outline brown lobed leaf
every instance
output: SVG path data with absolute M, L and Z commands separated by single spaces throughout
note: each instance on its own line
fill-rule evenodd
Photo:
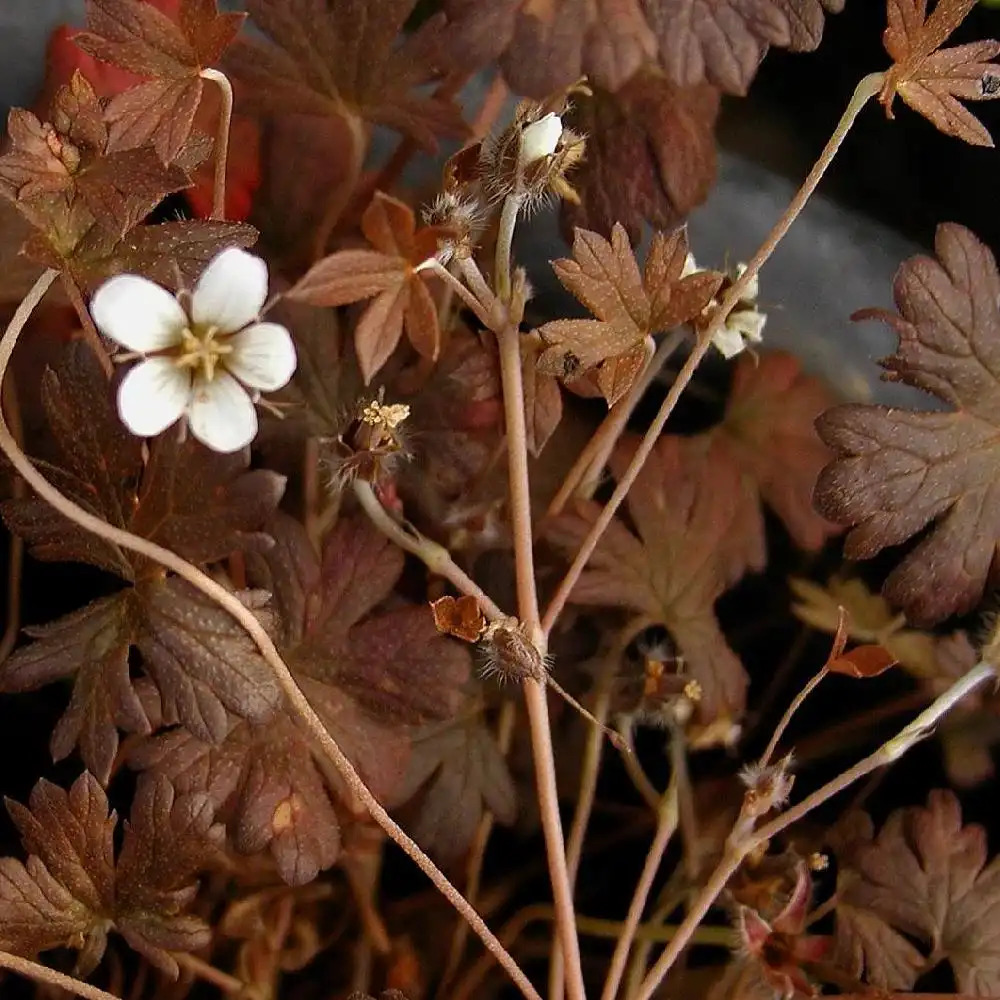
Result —
M 486 620 L 476 599 L 468 595 L 462 595 L 458 597 L 445 596 L 434 601 L 430 604 L 437 630 L 443 634 L 450 635 L 468 642 L 477 642 L 486 626 Z
M 107 110 L 111 148 L 118 149 L 151 146 L 163 162 L 172 163 L 181 153 L 190 136 L 205 83 L 200 72 L 217 61 L 236 36 L 246 15 L 241 13 L 219 13 L 214 0 L 178 0 L 176 19 L 170 18 L 154 4 L 135 0 L 87 0 L 87 30 L 73 37 L 77 45 L 90 56 L 152 80 L 113 96 Z
M 658 42 L 660 64 L 670 79 L 680 85 L 689 86 L 708 81 L 729 93 L 744 95 L 770 45 L 794 51 L 811 51 L 819 46 L 824 26 L 824 11 L 835 13 L 842 9 L 844 0 L 640 0 L 648 22 Z
M 430 150 L 435 149 L 437 135 L 460 136 L 466 131 L 459 110 L 452 99 L 419 92 L 422 87 L 441 78 L 449 45 L 443 14 L 432 15 L 414 32 L 400 41 L 403 28 L 415 5 L 415 0 L 249 0 L 247 5 L 252 21 L 273 44 L 243 39 L 229 52 L 226 64 L 236 78 L 248 86 L 253 100 L 278 111 L 338 118 L 354 117 L 406 133 Z
M 817 514 L 811 502 L 817 478 L 831 455 L 813 428 L 814 421 L 834 400 L 824 382 L 803 372 L 799 361 L 790 354 L 775 352 L 755 357 L 745 354 L 736 363 L 723 421 L 713 429 L 688 441 L 691 453 L 701 452 L 705 462 L 733 464 L 740 477 L 744 499 L 741 520 L 744 533 L 734 532 L 724 547 L 732 553 L 730 580 L 738 579 L 746 569 L 761 570 L 766 549 L 762 508 L 765 503 L 778 515 L 796 544 L 805 551 L 818 551 L 838 527 Z
M 959 803 L 952 791 L 931 791 L 926 807 L 905 808 L 892 813 L 876 836 L 868 816 L 856 816 L 838 838 L 837 855 L 840 866 L 837 889 L 835 959 L 855 976 L 863 974 L 870 984 L 883 989 L 910 989 L 921 974 L 945 959 L 951 964 L 959 992 L 974 996 L 994 996 L 1000 987 L 1000 860 L 987 864 L 986 832 L 976 824 L 963 825 Z M 910 938 L 925 945 L 928 955 L 915 948 Z
M 342 520 L 328 536 L 320 560 L 299 523 L 280 515 L 272 526 L 276 545 L 249 560 L 253 576 L 272 593 L 282 654 L 313 707 L 373 792 L 384 802 L 396 801 L 409 751 L 411 725 L 449 717 L 456 709 L 460 687 L 468 675 L 468 655 L 460 645 L 438 635 L 430 608 L 405 605 L 378 612 L 402 572 L 403 555 L 363 519 Z M 292 885 L 308 882 L 336 860 L 341 845 L 335 801 L 350 810 L 355 808 L 345 788 L 333 787 L 301 726 L 281 712 L 263 726 L 231 718 L 225 736 L 216 746 L 179 728 L 141 743 L 131 758 L 132 765 L 169 777 L 181 791 L 208 794 L 227 825 L 235 848 L 247 853 L 269 849 L 283 878 Z
M 31 691 L 62 677 L 75 677 L 69 706 L 51 736 L 53 758 L 64 758 L 78 742 L 89 770 L 106 782 L 118 747 L 118 729 L 146 734 L 151 726 L 130 679 L 129 652 L 137 647 L 164 700 L 191 731 L 208 740 L 222 739 L 228 728 L 227 710 L 260 722 L 269 717 L 281 700 L 273 675 L 245 633 L 227 614 L 176 577 L 164 578 L 158 567 L 81 529 L 36 497 L 4 501 L 0 509 L 9 528 L 24 538 L 36 559 L 85 562 L 113 573 L 133 586 L 29 632 L 37 641 L 16 651 L 0 668 L 0 691 Z M 45 409 L 63 464 L 45 469 L 50 480 L 85 509 L 108 522 L 159 543 L 197 563 L 212 563 L 238 550 L 266 547 L 271 541 L 257 530 L 272 516 L 284 490 L 283 478 L 265 470 L 246 471 L 247 455 L 218 456 L 190 439 L 182 443 L 170 432 L 152 443 L 148 462 L 143 467 L 139 441 L 125 431 L 112 406 L 103 372 L 88 346 L 78 341 L 69 345 L 59 370 L 46 372 L 41 392 Z M 260 595 L 244 595 L 251 606 Z
M 707 83 L 682 88 L 647 68 L 613 93 L 596 89 L 592 97 L 578 100 L 569 119 L 574 128 L 587 136 L 587 156 L 572 176 L 581 204 L 563 203 L 563 217 L 572 225 L 610 235 L 615 222 L 622 223 L 634 243 L 639 241 L 643 222 L 663 231 L 676 227 L 690 211 L 703 202 L 716 178 L 716 151 L 714 129 L 719 107 L 719 90 Z
M 56 259 L 68 258 L 84 240 L 117 242 L 155 208 L 164 197 L 191 184 L 187 173 L 177 165 L 167 165 L 151 147 L 115 148 L 111 143 L 103 109 L 90 83 L 77 71 L 68 85 L 59 89 L 50 110 L 51 122 L 42 122 L 28 111 L 13 109 L 8 119 L 11 147 L 0 159 L 0 193 L 12 201 L 38 231 L 38 236 Z
M 457 31 L 452 57 L 469 69 L 477 69 L 499 58 L 504 77 L 513 91 L 541 100 L 587 76 L 600 86 L 613 91 L 626 82 L 656 51 L 656 41 L 646 22 L 639 0 L 599 0 L 590 3 L 579 0 L 546 0 L 542 3 L 525 0 L 494 0 L 486 5 L 476 0 L 447 0 L 445 8 Z
M 714 603 L 728 584 L 719 555 L 718 540 L 730 532 L 739 512 L 740 492 L 738 473 L 732 465 L 707 463 L 690 467 L 684 460 L 682 438 L 664 437 L 658 440 L 625 501 L 638 538 L 619 519 L 610 523 L 569 599 L 577 604 L 604 607 L 621 607 L 640 613 L 667 628 L 689 672 L 703 689 L 698 711 L 707 723 L 719 717 L 738 717 L 744 705 L 747 677 L 741 663 L 727 644 L 714 613 Z M 553 520 L 545 537 L 563 551 L 574 554 L 601 510 L 596 503 L 579 503 L 574 511 Z M 616 449 L 609 464 L 616 478 L 623 473 L 639 441 L 628 437 Z
M 84 976 L 95 967 L 105 952 L 108 929 L 115 929 L 136 950 L 169 975 L 177 977 L 179 969 L 173 951 L 196 951 L 210 942 L 210 928 L 201 918 L 185 912 L 197 889 L 196 876 L 214 860 L 221 828 L 214 825 L 212 812 L 206 796 L 179 797 L 164 779 L 144 779 L 139 783 L 116 860 L 113 840 L 117 820 L 98 781 L 86 772 L 66 791 L 42 779 L 34 788 L 27 807 L 7 799 L 7 806 L 29 856 L 25 863 L 12 858 L 0 858 L 0 948 L 30 957 L 59 946 L 78 950 L 78 972 Z
M 927 0 L 888 0 L 887 11 L 888 22 L 883 37 L 884 47 L 894 62 L 887 72 L 879 99 L 891 119 L 893 100 L 897 95 L 911 108 L 926 118 L 941 131 L 973 145 L 993 147 L 993 140 L 981 122 L 961 104 L 959 100 L 984 100 L 1000 97 L 1000 67 L 991 61 L 1000 53 L 1000 41 L 985 40 L 945 49 L 939 48 L 973 9 L 977 0 L 937 0 L 931 13 L 927 15 Z
M 317 262 L 286 295 L 291 299 L 329 308 L 372 298 L 354 329 L 355 348 L 365 384 L 369 383 L 396 350 L 404 330 L 416 353 L 430 360 L 437 360 L 441 337 L 435 304 L 426 286 L 424 275 L 415 269 L 437 251 L 437 231 L 432 227 L 417 229 L 414 214 L 406 204 L 378 191 L 361 219 L 362 232 L 375 250 L 342 250 Z
M 470 700 L 453 720 L 443 725 L 429 726 L 414 734 L 409 766 L 399 793 L 399 801 L 413 800 L 406 811 L 413 817 L 406 827 L 417 842 L 440 858 L 455 861 L 470 846 L 483 813 L 488 810 L 502 824 L 513 824 L 517 811 L 516 790 L 505 759 L 486 724 L 479 706 Z
M 686 235 L 680 230 L 669 236 L 656 233 L 641 274 L 624 228 L 616 222 L 609 242 L 593 231 L 577 229 L 573 245 L 573 258 L 552 262 L 559 281 L 598 318 L 553 320 L 536 331 L 548 348 L 539 356 L 538 367 L 541 372 L 570 380 L 596 367 L 597 384 L 610 407 L 626 392 L 639 373 L 645 359 L 645 342 L 648 335 L 672 328 L 697 316 L 710 300 L 721 282 L 721 276 L 707 271 L 681 278 L 687 253 Z
M 938 228 L 935 245 L 937 260 L 919 255 L 903 263 L 893 284 L 897 313 L 869 312 L 893 326 L 899 337 L 898 353 L 882 362 L 891 377 L 932 393 L 952 408 L 945 412 L 922 412 L 853 403 L 829 410 L 816 422 L 821 438 L 840 455 L 821 473 L 816 490 L 817 508 L 828 518 L 851 527 L 844 550 L 851 559 L 869 558 L 886 547 L 907 541 L 931 523 L 934 527 L 890 574 L 883 591 L 891 603 L 903 607 L 913 624 L 928 625 L 976 607 L 986 586 L 994 586 L 1000 577 L 997 547 L 1000 536 L 1000 496 L 996 486 L 1000 455 L 997 434 L 1000 393 L 1000 280 L 992 253 L 965 228 L 949 223 Z

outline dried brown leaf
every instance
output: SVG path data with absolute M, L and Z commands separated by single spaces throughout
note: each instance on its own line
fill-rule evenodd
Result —
M 379 191 L 362 217 L 362 231 L 375 250 L 342 250 L 316 263 L 287 294 L 289 298 L 319 306 L 337 306 L 372 298 L 354 330 L 355 349 L 365 384 L 369 383 L 395 351 L 404 330 L 416 353 L 430 360 L 436 360 L 440 349 L 440 333 L 436 308 L 417 266 L 433 255 L 437 249 L 435 231 L 430 226 L 418 230 L 413 212 L 407 205 Z
M 636 480 L 626 503 L 638 537 L 617 520 L 608 527 L 569 600 L 582 605 L 628 608 L 666 626 L 691 675 L 703 687 L 699 709 L 705 721 L 740 715 L 744 703 L 747 677 L 739 660 L 727 644 L 714 613 L 714 604 L 727 585 L 718 554 L 718 540 L 730 531 L 741 501 L 738 474 L 730 464 L 689 466 L 685 463 L 681 438 L 661 437 Z M 587 503 L 553 521 L 545 536 L 563 551 L 574 553 L 601 510 L 597 504 Z M 620 477 L 637 445 L 636 439 L 627 439 L 616 449 L 610 465 L 615 476 Z
M 249 86 L 252 99 L 273 109 L 336 118 L 351 116 L 401 131 L 433 150 L 439 135 L 461 136 L 466 130 L 454 100 L 420 92 L 420 88 L 441 78 L 448 45 L 444 15 L 432 15 L 415 32 L 399 41 L 402 31 L 416 0 L 250 0 L 247 6 L 254 24 L 270 39 L 272 45 L 243 39 L 228 53 L 227 64 L 236 78 Z
M 941 131 L 973 145 L 993 147 L 993 140 L 981 122 L 961 104 L 959 100 L 982 100 L 1000 97 L 1000 67 L 991 61 L 1000 53 L 1000 41 L 986 40 L 944 49 L 939 49 L 975 5 L 975 0 L 937 0 L 931 14 L 927 16 L 927 0 L 888 0 L 888 22 L 883 37 L 885 49 L 894 62 L 887 72 L 879 99 L 891 119 L 893 100 L 897 95 L 911 108 L 926 118 Z
M 837 930 L 837 957 L 855 976 L 864 972 L 869 982 L 881 988 L 909 989 L 925 969 L 945 959 L 951 964 L 959 991 L 976 996 L 992 996 L 1000 989 L 1000 862 L 987 863 L 986 832 L 976 824 L 963 825 L 958 800 L 951 791 L 932 791 L 925 806 L 894 811 L 874 839 L 867 816 L 855 822 L 853 833 L 838 851 Z M 918 939 L 931 953 L 926 958 L 907 939 Z
M 29 855 L 26 864 L 11 858 L 0 859 L 0 941 L 5 949 L 31 956 L 58 946 L 79 950 L 78 971 L 85 976 L 102 958 L 109 928 L 118 930 L 131 946 L 173 977 L 179 972 L 176 960 L 167 952 L 199 949 L 209 942 L 209 928 L 201 919 L 184 912 L 194 895 L 197 875 L 214 857 L 220 828 L 214 826 L 211 809 L 204 796 L 176 797 L 173 789 L 164 779 L 140 781 L 116 861 L 113 838 L 117 820 L 99 783 L 86 771 L 67 792 L 43 780 L 33 788 L 28 807 L 7 800 L 7 806 Z
M 1000 498 L 995 487 L 1000 458 L 997 442 L 997 408 L 1000 403 L 1000 278 L 992 253 L 965 228 L 951 224 L 938 227 L 935 259 L 918 255 L 902 264 L 893 287 L 898 314 L 875 313 L 895 329 L 900 338 L 898 353 L 882 362 L 892 377 L 934 394 L 953 409 L 945 412 L 921 412 L 853 403 L 827 411 L 816 423 L 822 439 L 841 456 L 823 470 L 815 490 L 818 509 L 831 519 L 852 526 L 845 544 L 849 558 L 869 558 L 885 547 L 900 544 L 934 523 L 934 528 L 891 573 L 883 590 L 891 603 L 904 607 L 911 621 L 921 626 L 976 607 L 985 588 L 1000 579 L 997 545 L 1000 540 Z
M 625 83 L 656 51 L 656 41 L 646 23 L 639 0 L 531 0 L 497 0 L 485 5 L 474 0 L 448 0 L 445 8 L 457 31 L 453 57 L 470 69 L 477 69 L 499 58 L 505 78 L 514 91 L 540 100 L 563 89 L 585 76 L 611 91 Z
M 715 122 L 719 106 L 719 89 L 707 83 L 684 88 L 649 70 L 641 71 L 614 94 L 599 90 L 577 102 L 569 119 L 574 128 L 587 135 L 587 156 L 573 174 L 573 184 L 580 196 L 581 205 L 563 202 L 564 218 L 572 225 L 610 235 L 615 222 L 623 224 L 634 243 L 639 241 L 644 221 L 663 231 L 676 227 L 691 210 L 703 202 L 713 184 L 716 172 Z
M 824 27 L 824 11 L 837 12 L 843 8 L 843 0 L 642 0 L 642 6 L 651 29 L 658 40 L 660 64 L 671 79 L 681 85 L 690 86 L 707 81 L 730 93 L 744 95 L 770 45 L 795 51 L 812 51 L 819 45 Z
M 644 275 L 640 273 L 624 228 L 616 222 L 609 242 L 593 231 L 577 229 L 573 245 L 573 258 L 554 261 L 553 267 L 561 283 L 598 318 L 591 320 L 570 319 L 550 321 L 536 331 L 548 348 L 539 356 L 538 367 L 544 373 L 570 379 L 597 367 L 598 384 L 610 406 L 629 389 L 641 367 L 639 354 L 648 335 L 697 317 L 717 289 L 721 277 L 709 271 L 680 278 L 687 251 L 685 234 L 679 231 L 670 236 L 656 234 Z

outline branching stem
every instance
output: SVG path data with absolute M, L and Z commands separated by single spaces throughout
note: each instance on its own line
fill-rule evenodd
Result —
M 115 995 L 77 979 L 51 969 L 39 963 L 5 952 L 0 952 L 0 967 L 6 968 L 38 983 L 57 987 L 85 1000 L 120 1000 Z
M 423 851 L 395 822 L 371 792 L 310 705 L 265 629 L 249 609 L 219 583 L 173 552 L 149 540 L 113 526 L 84 510 L 59 492 L 32 464 L 14 439 L 5 421 L 0 418 L 0 448 L 32 489 L 56 511 L 97 536 L 145 557 L 175 573 L 227 612 L 245 629 L 270 667 L 294 715 L 332 764 L 348 788 L 366 808 L 374 820 L 424 873 L 448 901 L 459 911 L 529 1000 L 540 1000 L 539 994 L 479 915 Z M 6 371 L 19 334 L 36 306 L 59 273 L 49 269 L 41 276 L 17 309 L 0 342 L 0 384 Z
M 937 724 L 955 705 L 989 680 L 997 681 L 997 671 L 992 665 L 984 662 L 976 665 L 895 736 L 874 752 L 756 830 L 751 827 L 742 833 L 735 832 L 747 824 L 745 816 L 739 817 L 722 859 L 705 886 L 694 901 L 676 934 L 642 982 L 635 1000 L 649 1000 L 688 943 L 697 927 L 746 856 L 816 808 L 869 773 L 898 759 L 914 745 L 929 735 Z
M 546 610 L 542 623 L 543 631 L 548 635 L 563 609 L 586 564 L 645 463 L 683 391 L 689 383 L 702 359 L 709 349 L 715 336 L 723 327 L 728 316 L 802 210 L 835 156 L 858 115 L 869 99 L 879 92 L 883 79 L 883 74 L 871 74 L 860 82 L 830 139 L 801 187 L 740 276 L 728 290 L 678 375 L 607 504 L 584 539 L 576 556 Z

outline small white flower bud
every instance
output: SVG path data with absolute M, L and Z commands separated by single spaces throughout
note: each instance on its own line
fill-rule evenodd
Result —
M 550 112 L 540 119 L 524 128 L 521 137 L 519 158 L 522 167 L 527 166 L 542 158 L 554 153 L 563 130 L 561 118 L 556 114 Z

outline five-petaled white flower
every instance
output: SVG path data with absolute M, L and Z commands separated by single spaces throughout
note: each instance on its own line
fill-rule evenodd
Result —
M 222 453 L 235 452 L 253 441 L 258 427 L 255 405 L 261 391 L 276 391 L 289 381 L 296 367 L 296 351 L 286 327 L 257 320 L 267 296 L 268 278 L 266 262 L 235 247 L 224 250 L 210 262 L 190 294 L 174 295 L 146 278 L 127 274 L 114 277 L 98 288 L 91 302 L 92 317 L 102 333 L 143 358 L 122 380 L 118 394 L 118 411 L 125 425 L 137 436 L 155 436 L 186 414 L 191 433 L 207 447 Z
M 562 119 L 554 113 L 550 112 L 538 120 L 526 126 L 521 134 L 521 141 L 519 157 L 521 165 L 526 167 L 538 160 L 554 153 L 563 132 Z

